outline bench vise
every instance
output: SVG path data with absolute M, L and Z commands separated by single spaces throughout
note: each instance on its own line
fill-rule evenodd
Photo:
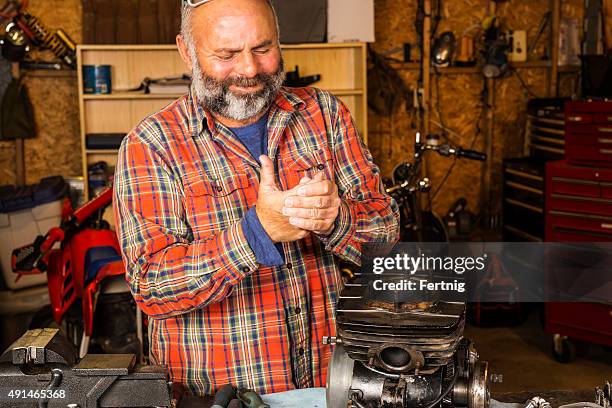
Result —
M 76 351 L 66 338 L 60 335 L 57 329 L 46 328 L 30 330 L 12 344 L 0 357 L 0 407 L 75 408 L 120 407 L 171 407 L 171 386 L 161 366 L 151 366 L 135 367 L 135 354 L 89 354 L 79 360 Z

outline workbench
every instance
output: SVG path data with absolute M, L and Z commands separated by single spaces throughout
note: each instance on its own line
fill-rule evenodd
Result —
M 576 402 L 593 402 L 595 398 L 595 393 L 594 389 L 589 389 L 585 390 L 556 390 L 539 392 L 535 391 L 498 393 L 494 394 L 491 403 L 490 408 L 521 408 L 527 400 L 536 396 L 541 397 L 551 403 L 551 406 L 555 408 L 559 406 Z M 271 408 L 325 408 L 325 388 L 308 388 L 310 389 L 295 390 L 281 393 L 264 395 L 262 399 L 269 404 Z M 212 403 L 212 399 L 203 397 L 187 397 L 182 400 L 177 408 L 208 408 Z

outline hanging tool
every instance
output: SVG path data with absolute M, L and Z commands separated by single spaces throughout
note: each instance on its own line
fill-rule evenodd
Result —
M 67 65 L 73 68 L 76 67 L 76 44 L 63 29 L 58 29 L 54 32 L 48 30 L 37 17 L 26 13 L 19 13 L 15 20 L 17 25 L 22 29 L 33 44 L 42 48 L 51 50 L 55 56 L 59 58 Z

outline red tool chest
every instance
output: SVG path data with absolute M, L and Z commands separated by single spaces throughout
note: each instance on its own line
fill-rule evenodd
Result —
M 546 177 L 545 224 L 546 228 L 545 235 L 546 241 L 561 242 L 612 242 L 612 168 L 570 165 L 569 160 L 547 162 Z M 581 340 L 608 345 L 612 345 L 612 298 L 610 304 L 590 303 L 546 303 L 546 330 L 552 333 Z M 569 150 L 566 144 L 566 156 Z
M 565 157 L 568 162 L 574 164 L 594 164 L 600 166 L 612 167 L 612 101 L 568 101 L 565 105 Z

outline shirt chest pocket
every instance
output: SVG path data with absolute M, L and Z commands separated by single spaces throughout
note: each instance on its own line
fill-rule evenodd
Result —
M 281 161 L 282 167 L 286 169 L 284 180 L 286 188 L 292 188 L 299 184 L 300 179 L 304 177 L 314 178 L 317 173 L 324 173 L 325 179 L 334 180 L 333 162 L 326 149 L 319 149 L 298 153 L 288 154 L 281 157 Z
M 225 229 L 242 218 L 248 209 L 249 205 L 253 200 L 253 182 L 247 174 L 230 174 L 214 179 L 203 178 L 199 173 L 186 176 L 184 188 L 185 194 L 185 210 L 187 223 L 191 226 L 195 239 L 207 234 Z

